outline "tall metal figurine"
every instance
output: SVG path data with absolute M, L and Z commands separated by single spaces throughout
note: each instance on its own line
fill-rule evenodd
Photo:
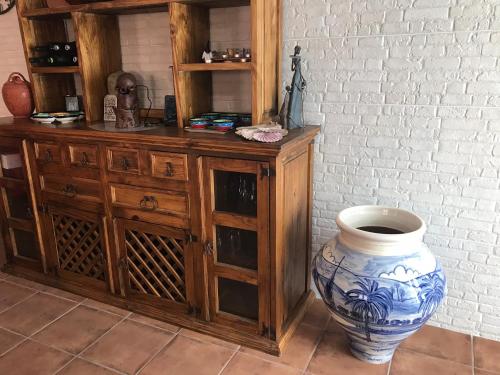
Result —
M 303 102 L 303 95 L 307 85 L 307 83 L 304 78 L 301 71 L 301 58 L 300 54 L 301 50 L 301 46 L 296 46 L 292 57 L 292 70 L 294 73 L 291 86 L 286 86 L 286 91 L 287 91 L 284 102 L 279 115 L 278 121 L 285 129 L 289 129 L 304 128 Z

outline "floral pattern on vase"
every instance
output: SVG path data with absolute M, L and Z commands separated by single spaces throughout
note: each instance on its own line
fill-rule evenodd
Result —
M 390 360 L 397 346 L 406 338 L 418 330 L 434 313 L 445 296 L 446 284 L 445 276 L 439 263 L 426 246 L 421 242 L 401 244 L 411 246 L 403 251 L 403 255 L 378 255 L 352 248 L 343 244 L 341 234 L 334 239 L 328 242 L 316 256 L 313 263 L 313 278 L 318 289 L 334 318 L 346 332 L 349 339 L 352 353 L 359 359 L 373 363 L 384 363 Z

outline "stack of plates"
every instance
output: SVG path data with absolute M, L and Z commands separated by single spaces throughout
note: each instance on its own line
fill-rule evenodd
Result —
M 46 124 L 59 123 L 63 124 L 73 122 L 73 121 L 83 119 L 85 116 L 84 112 L 58 112 L 46 113 L 42 112 L 40 113 L 34 113 L 31 117 L 32 120 L 37 122 Z

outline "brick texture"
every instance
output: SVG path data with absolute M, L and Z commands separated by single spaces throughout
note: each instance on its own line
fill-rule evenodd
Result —
M 303 46 L 304 74 L 309 84 L 304 107 L 307 123 L 322 124 L 322 133 L 317 142 L 314 184 L 314 245 L 316 250 L 336 233 L 335 216 L 342 209 L 353 205 L 376 204 L 408 209 L 422 216 L 429 226 L 425 241 L 444 264 L 449 284 L 449 296 L 431 323 L 435 325 L 500 340 L 500 262 L 500 73 L 500 2 L 492 0 L 284 0 L 284 56 L 288 56 L 296 44 Z M 289 59 L 285 57 L 283 63 L 286 81 L 290 80 Z

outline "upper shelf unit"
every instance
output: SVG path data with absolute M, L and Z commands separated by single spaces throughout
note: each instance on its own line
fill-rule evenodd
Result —
M 144 12 L 167 11 L 169 3 L 174 2 L 174 0 L 111 0 L 86 4 L 72 5 L 54 8 L 50 8 L 42 1 L 35 1 L 33 5 L 22 11 L 21 16 L 29 18 L 40 18 L 51 17 L 59 15 L 61 16 L 70 17 L 72 12 L 81 12 L 111 14 L 122 14 Z M 250 5 L 250 0 L 183 0 L 175 2 L 187 4 L 192 4 L 209 8 L 235 7 L 242 6 L 246 6 Z

